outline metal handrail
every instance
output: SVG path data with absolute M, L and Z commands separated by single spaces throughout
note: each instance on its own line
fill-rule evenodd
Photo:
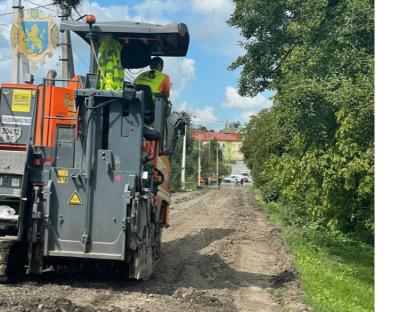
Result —
M 52 116 L 44 116 L 45 119 L 58 120 L 75 120 L 78 118 L 68 117 L 60 117 L 54 116 L 56 117 Z

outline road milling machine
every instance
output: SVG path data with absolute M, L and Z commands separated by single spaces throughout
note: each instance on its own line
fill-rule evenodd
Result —
M 153 94 L 148 86 L 138 85 L 122 80 L 118 90 L 99 87 L 99 82 L 106 74 L 99 64 L 100 50 L 103 40 L 111 40 L 121 45 L 120 56 L 121 66 L 125 69 L 146 68 L 152 56 L 186 56 L 189 43 L 189 33 L 185 24 L 158 25 L 130 22 L 96 22 L 94 16 L 88 15 L 85 22 L 63 21 L 59 30 L 73 32 L 86 41 L 90 55 L 90 72 L 84 77 L 56 80 L 53 70 L 41 84 L 1 84 L 0 92 L 0 281 L 6 282 L 25 274 L 40 274 L 47 268 L 61 266 L 74 267 L 105 265 L 126 273 L 126 277 L 133 279 L 146 279 L 151 275 L 159 258 L 162 230 L 167 227 L 170 201 L 170 159 L 177 137 L 184 132 L 184 118 L 171 110 L 171 103 L 161 94 Z

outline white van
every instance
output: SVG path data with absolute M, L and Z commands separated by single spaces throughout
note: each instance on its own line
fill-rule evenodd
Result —
M 249 171 L 245 170 L 241 170 L 243 171 L 240 171 L 240 174 L 243 178 L 245 183 L 246 182 L 250 182 L 250 176 Z

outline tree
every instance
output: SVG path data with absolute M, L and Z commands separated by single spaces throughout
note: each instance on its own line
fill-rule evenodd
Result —
M 208 176 L 214 176 L 217 172 L 216 167 L 217 153 L 218 151 L 218 158 L 219 162 L 218 163 L 219 175 L 221 176 L 229 174 L 229 169 L 224 167 L 223 160 L 223 154 L 217 140 L 214 139 L 202 145 L 201 158 L 202 174 Z
M 311 1 L 289 0 L 235 0 L 236 8 L 229 21 L 230 25 L 239 27 L 244 40 L 242 44 L 246 53 L 231 65 L 231 69 L 242 68 L 238 92 L 243 95 L 254 95 L 267 89 L 275 91 L 273 109 L 263 111 L 251 120 L 244 131 L 243 152 L 258 186 L 262 188 L 267 199 L 285 202 L 292 217 L 296 215 L 305 222 L 313 222 L 329 228 L 352 232 L 373 233 L 374 144 L 374 3 L 370 0 L 319 0 Z
M 240 121 L 236 121 L 227 123 L 226 124 L 225 128 L 230 129 L 240 129 L 242 126 Z
M 195 178 L 197 171 L 196 144 L 192 137 L 193 129 L 190 121 L 187 127 L 186 140 L 186 176 L 188 180 L 196 180 Z M 183 141 L 183 137 L 180 137 L 177 141 L 173 156 L 171 158 L 171 188 L 173 191 L 177 191 L 181 189 L 181 173 L 182 155 Z

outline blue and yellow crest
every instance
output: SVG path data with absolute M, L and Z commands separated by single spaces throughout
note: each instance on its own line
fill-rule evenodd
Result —
M 31 9 L 29 15 L 20 19 L 13 25 L 11 33 L 11 43 L 15 53 L 24 55 L 26 59 L 30 62 L 33 68 L 37 68 L 39 64 L 44 64 L 46 55 L 50 57 L 53 55 L 53 52 L 57 45 L 58 41 L 58 30 L 54 19 L 50 16 L 44 16 L 36 9 Z

